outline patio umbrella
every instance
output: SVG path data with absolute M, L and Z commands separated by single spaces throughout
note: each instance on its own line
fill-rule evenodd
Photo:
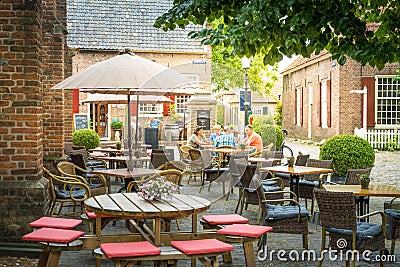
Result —
M 185 86 L 190 87 L 194 82 L 184 76 L 180 73 L 165 66 L 152 61 L 127 52 L 90 66 L 86 69 L 71 76 L 53 87 L 53 89 L 79 89 L 84 92 L 107 94 L 118 94 L 127 95 L 127 102 L 130 103 L 130 95 L 137 95 L 136 101 L 139 105 L 139 95 L 172 95 L 185 93 L 186 94 L 191 94 L 190 90 L 179 90 L 179 93 L 175 93 L 176 88 L 181 88 Z M 128 136 L 129 158 L 132 159 L 131 136 L 131 118 L 130 105 L 128 105 Z M 138 137 L 138 113 L 137 111 L 135 143 L 137 147 Z

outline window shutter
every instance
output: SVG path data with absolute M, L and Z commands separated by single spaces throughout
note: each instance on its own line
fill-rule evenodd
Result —
M 303 112 L 304 114 L 303 109 L 303 95 L 304 89 L 305 88 L 301 87 L 300 92 L 300 113 L 301 111 L 300 116 L 300 124 L 302 127 L 303 123 Z
M 295 111 L 294 114 L 294 124 L 297 125 L 297 90 L 295 87 L 294 93 L 295 91 L 294 104 L 294 108 L 295 106 L 294 111 Z
M 330 127 L 331 127 L 331 80 L 327 80 L 327 126 Z
M 364 86 L 367 86 L 367 127 L 374 127 L 375 125 L 375 78 L 373 77 L 364 77 L 366 78 L 362 78 L 362 88 L 364 88 Z
M 322 93 L 321 91 L 322 85 L 320 81 L 318 84 L 319 99 L 318 106 L 318 126 L 322 127 L 322 105 L 321 107 L 322 103 Z

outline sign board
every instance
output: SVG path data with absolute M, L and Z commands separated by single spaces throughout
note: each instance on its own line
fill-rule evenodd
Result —
M 198 110 L 197 113 L 197 125 L 202 127 L 205 130 L 210 130 L 210 110 Z
M 245 99 L 246 101 L 245 95 L 245 91 L 241 90 L 240 93 L 240 111 L 245 111 L 244 105 Z M 251 92 L 249 89 L 247 92 L 247 99 L 249 103 L 249 109 L 251 105 L 250 106 L 251 100 Z
M 75 131 L 80 129 L 84 129 L 89 128 L 88 115 L 86 114 L 74 114 L 74 127 Z

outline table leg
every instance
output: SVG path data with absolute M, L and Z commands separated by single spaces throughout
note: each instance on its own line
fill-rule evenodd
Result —
M 296 195 L 298 199 L 299 197 L 299 177 L 300 179 L 299 175 L 292 175 L 291 173 L 290 178 L 290 191 L 294 192 Z M 290 197 L 293 198 L 292 194 Z
M 160 217 L 156 217 L 154 220 L 154 228 L 155 236 L 154 245 L 156 246 L 160 246 L 161 244 L 161 219 Z

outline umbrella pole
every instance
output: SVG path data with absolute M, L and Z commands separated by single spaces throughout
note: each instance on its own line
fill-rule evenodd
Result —
M 136 123 L 135 140 L 135 148 L 137 151 L 138 147 L 138 139 L 139 125 L 139 121 L 138 123 L 139 119 L 139 94 L 137 94 L 136 97 Z
M 129 160 L 132 160 L 132 141 L 131 124 L 131 114 L 130 97 L 130 90 L 128 93 L 128 125 L 128 150 L 129 156 L 128 154 Z

